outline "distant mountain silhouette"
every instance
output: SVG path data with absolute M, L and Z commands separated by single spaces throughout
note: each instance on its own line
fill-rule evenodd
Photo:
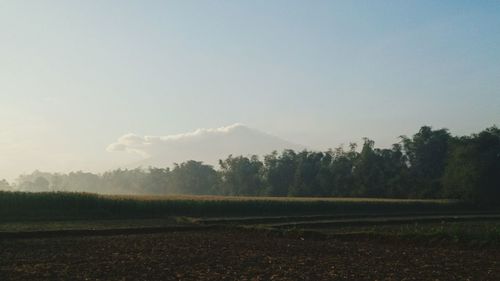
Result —
M 125 151 L 138 153 L 144 156 L 144 160 L 125 166 L 128 168 L 132 168 L 140 166 L 145 167 L 149 166 L 160 167 L 170 166 L 174 163 L 179 163 L 189 160 L 203 161 L 205 163 L 213 165 L 217 165 L 219 159 L 224 159 L 231 154 L 234 155 L 250 155 L 255 154 L 260 155 L 267 154 L 275 150 L 280 151 L 284 149 L 302 150 L 306 147 L 286 141 L 280 138 L 246 126 L 241 124 L 235 124 L 229 126 L 212 129 L 199 129 L 193 132 L 181 134 L 164 136 L 147 136 L 143 137 L 132 134 L 128 134 L 121 137 L 117 141 L 108 147 L 107 151 Z

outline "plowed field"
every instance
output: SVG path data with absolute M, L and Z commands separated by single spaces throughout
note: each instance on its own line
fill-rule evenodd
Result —
M 500 247 L 478 247 L 448 242 L 436 242 L 382 239 L 378 238 L 347 238 L 317 239 L 282 237 L 271 232 L 232 230 L 210 230 L 133 235 L 66 237 L 38 239 L 0 239 L 0 280 L 315 280 L 475 280 L 479 281 L 500 280 Z

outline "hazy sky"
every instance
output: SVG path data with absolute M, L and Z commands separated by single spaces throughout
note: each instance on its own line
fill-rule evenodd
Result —
M 311 148 L 324 149 L 366 136 L 373 138 L 379 146 L 386 146 L 397 141 L 397 135 L 412 134 L 423 124 L 449 128 L 454 134 L 468 134 L 500 122 L 500 1 L 205 1 L 40 1 L 0 0 L 0 178 L 9 177 L 38 168 L 46 171 L 99 170 L 138 160 L 137 155 L 106 151 L 107 147 L 125 134 L 164 136 L 186 133 L 199 128 L 216 128 L 239 123 Z

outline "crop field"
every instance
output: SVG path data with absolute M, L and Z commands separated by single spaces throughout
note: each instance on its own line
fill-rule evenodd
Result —
M 411 200 L 389 199 L 355 198 L 297 198 L 196 196 L 110 196 L 84 193 L 48 192 L 44 193 L 0 192 L 0 220 L 42 220 L 63 219 L 154 218 L 177 216 L 208 217 L 269 216 L 311 215 L 389 213 L 442 212 L 465 212 L 479 209 L 475 206 L 471 206 L 457 201 L 443 200 Z
M 483 209 L 456 201 L 438 200 L 403 200 L 334 198 L 330 199 L 304 198 L 297 199 L 285 198 L 194 196 L 106 196 L 76 193 L 5 193 L 0 193 L 0 280 L 482 280 L 500 280 L 500 214 L 494 209 Z

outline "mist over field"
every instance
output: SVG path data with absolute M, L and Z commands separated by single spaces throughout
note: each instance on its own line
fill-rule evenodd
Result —
M 329 1 L 309 3 L 302 1 L 210 2 L 178 1 L 74 2 L 41 0 L 34 3 L 3 0 L 0 5 L 0 91 L 0 190 L 24 192 L 86 192 L 106 194 L 273 196 L 290 197 L 353 197 L 417 199 L 454 199 L 483 204 L 496 204 L 500 199 L 500 110 L 500 35 L 500 6 L 497 2 L 427 1 L 381 3 L 377 1 L 345 2 Z
M 454 135 L 467 136 L 500 122 L 499 107 L 500 101 L 498 75 L 500 69 L 498 5 L 495 1 L 481 4 L 420 2 L 383 4 L 368 1 L 361 4 L 329 1 L 310 4 L 299 1 L 258 1 L 254 3 L 164 2 L 144 3 L 125 1 L 118 6 L 113 1 L 99 4 L 88 2 L 56 2 L 43 0 L 35 2 L 3 1 L 0 5 L 0 33 L 4 39 L 0 47 L 0 176 L 12 183 L 20 174 L 28 174 L 35 170 L 64 173 L 81 170 L 99 173 L 116 169 L 153 166 L 164 167 L 189 160 L 200 161 L 215 166 L 229 155 L 261 155 L 285 149 L 323 151 L 356 141 L 361 148 L 362 137 L 375 140 L 377 147 L 390 148 L 399 135 L 411 136 L 423 125 L 449 129 Z
M 434 129 L 425 125 L 411 137 L 403 136 L 390 148 L 377 148 L 373 140 L 364 137 L 362 145 L 352 143 L 322 152 L 311 150 L 296 150 L 285 148 L 291 144 L 277 138 L 237 124 L 212 130 L 199 130 L 187 134 L 159 137 L 145 137 L 129 134 L 119 138 L 117 142 L 107 146 L 110 152 L 138 153 L 145 157 L 138 167 L 112 170 L 97 174 L 79 171 L 67 173 L 50 173 L 38 171 L 20 176 L 12 185 L 4 180 L 0 183 L 0 189 L 23 191 L 69 191 L 111 194 L 142 194 L 155 195 L 178 194 L 204 195 L 258 196 L 319 197 L 363 197 L 382 198 L 455 199 L 492 204 L 499 201 L 500 137 L 500 128 L 493 126 L 470 136 L 452 136 L 447 129 Z M 185 160 L 198 155 L 208 161 Z M 172 159 L 179 159 L 172 166 L 168 165 Z M 239 151 L 247 151 L 247 155 L 235 154 Z M 215 159 L 229 152 L 215 164 Z M 263 153 L 270 148 L 277 148 L 268 153 Z
M 317 1 L 295 0 L 142 0 L 31 0 L 0 0 L 0 281 L 107 280 L 181 280 L 366 281 L 381 280 L 500 281 L 500 1 L 440 0 L 337 0 Z

